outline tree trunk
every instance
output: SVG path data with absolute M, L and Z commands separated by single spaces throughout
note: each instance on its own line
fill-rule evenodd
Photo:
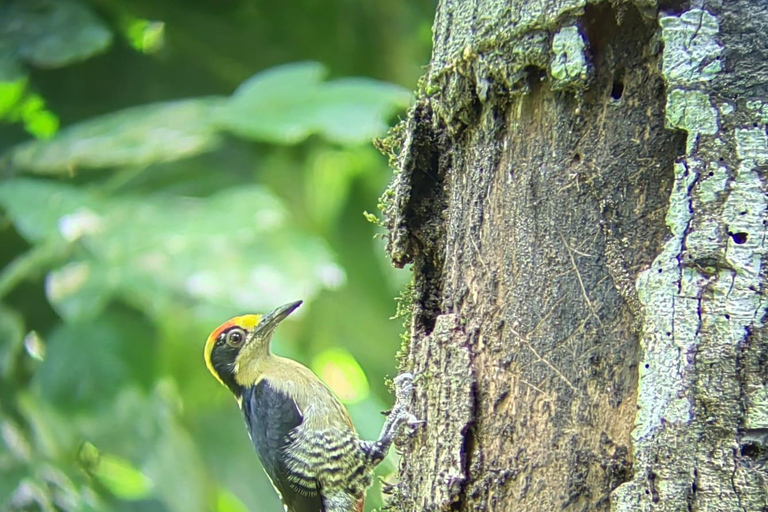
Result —
M 767 304 L 764 298 L 768 97 L 768 7 L 765 1 L 730 0 L 691 5 L 683 2 L 552 0 L 441 0 L 435 21 L 433 58 L 415 105 L 398 133 L 397 174 L 384 199 L 390 255 L 396 265 L 414 264 L 413 319 L 401 366 L 417 375 L 413 409 L 427 423 L 400 442 L 404 457 L 392 504 L 401 511 L 767 510 L 768 337 L 762 322 Z

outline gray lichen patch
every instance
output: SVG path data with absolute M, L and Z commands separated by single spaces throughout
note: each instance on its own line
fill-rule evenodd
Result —
M 686 385 L 685 374 L 686 370 L 685 351 L 693 347 L 698 325 L 690 320 L 691 313 L 695 314 L 698 305 L 696 300 L 681 299 L 678 295 L 678 288 L 683 277 L 678 260 L 682 250 L 683 238 L 691 218 L 690 191 L 696 176 L 683 163 L 676 163 L 675 168 L 675 183 L 666 220 L 673 237 L 664 244 L 663 249 L 650 268 L 640 274 L 636 285 L 639 298 L 646 311 L 655 312 L 645 316 L 642 341 L 644 355 L 640 365 L 639 377 L 638 404 L 642 404 L 639 411 L 633 436 L 637 442 L 649 436 L 665 422 L 687 422 L 690 418 L 690 401 L 685 396 Z
M 763 429 L 768 429 L 768 387 L 764 386 L 749 397 L 747 407 L 745 413 L 745 428 L 750 430 Z
M 718 113 L 711 103 L 708 95 L 696 90 L 674 89 L 667 95 L 666 116 L 667 125 L 671 128 L 678 128 L 688 132 L 687 147 L 687 153 L 691 154 L 694 150 L 700 134 L 714 135 L 718 130 Z
M 728 178 L 727 168 L 723 165 L 720 165 L 715 162 L 710 162 L 706 176 L 700 179 L 698 193 L 702 202 L 707 203 L 717 200 L 717 195 L 725 191 Z
M 736 139 L 737 155 L 740 160 L 751 160 L 761 165 L 768 162 L 768 137 L 763 129 L 759 128 L 751 129 L 736 129 Z
M 643 305 L 642 356 L 638 386 L 638 410 L 634 433 L 634 478 L 614 491 L 612 503 L 613 511 L 654 510 L 658 501 L 669 510 L 684 509 L 692 479 L 701 487 L 696 504 L 703 511 L 716 502 L 726 510 L 736 509 L 737 497 L 732 489 L 704 490 L 732 471 L 735 436 L 724 434 L 726 427 L 699 450 L 696 446 L 670 460 L 671 444 L 703 439 L 706 431 L 700 423 L 714 421 L 701 416 L 711 415 L 724 427 L 734 422 L 721 408 L 737 411 L 738 389 L 735 376 L 735 357 L 748 329 L 764 314 L 758 292 L 761 264 L 765 195 L 759 177 L 743 157 L 761 158 L 763 143 L 758 133 L 737 133 L 721 130 L 719 113 L 735 120 L 734 106 L 712 100 L 710 87 L 722 67 L 719 59 L 724 49 L 718 44 L 719 20 L 704 10 L 694 8 L 680 15 L 660 18 L 664 48 L 662 69 L 667 86 L 666 126 L 687 131 L 686 160 L 675 165 L 675 182 L 666 219 L 671 234 L 651 268 L 640 274 L 636 286 Z M 732 157 L 721 163 L 714 161 L 736 145 L 741 161 L 733 176 L 729 175 Z M 698 261 L 713 262 L 703 270 Z M 700 135 L 715 135 L 702 140 Z
M 708 93 L 695 88 L 704 86 L 713 79 L 722 69 L 720 58 L 723 49 L 718 43 L 716 37 L 719 31 L 719 26 L 716 18 L 705 10 L 699 9 L 692 9 L 679 16 L 665 16 L 660 18 L 659 23 L 662 29 L 662 38 L 664 45 L 662 72 L 668 87 L 666 114 L 666 122 L 669 127 L 682 129 L 688 132 L 687 147 L 687 154 L 691 154 L 695 148 L 700 134 L 715 134 L 718 130 L 718 110 L 712 105 Z
M 732 104 L 725 102 L 727 103 L 722 103 L 719 107 L 721 115 L 724 117 L 728 116 L 734 112 L 734 107 Z
M 765 102 L 760 100 L 747 100 L 746 105 L 747 109 L 753 112 L 757 117 L 759 122 L 764 124 L 768 122 L 768 101 Z
M 588 74 L 584 39 L 575 25 L 563 28 L 554 35 L 552 43 L 552 51 L 554 55 L 550 67 L 550 72 L 553 79 L 553 89 L 564 89 L 568 88 L 579 89 L 584 86 Z
M 731 190 L 725 203 L 723 213 L 723 220 L 727 226 L 730 236 L 727 242 L 726 259 L 734 271 L 733 284 L 727 291 L 726 313 L 730 316 L 731 328 L 738 330 L 737 334 L 739 339 L 745 338 L 747 328 L 752 324 L 761 322 L 765 313 L 762 297 L 756 291 L 761 287 L 760 278 L 763 253 L 765 253 L 765 222 L 768 203 L 766 198 L 765 189 L 757 170 L 756 162 L 768 160 L 768 145 L 763 131 L 761 139 L 752 137 L 754 130 L 737 130 L 737 147 L 741 147 L 745 139 L 749 144 L 737 151 L 742 161 L 730 186 Z
M 768 425 L 768 394 L 764 385 L 745 385 L 742 367 L 749 356 L 749 336 L 766 315 L 766 301 L 761 294 L 768 199 L 758 166 L 768 162 L 768 138 L 762 126 L 763 104 L 759 101 L 728 103 L 718 88 L 717 76 L 722 70 L 718 18 L 701 9 L 692 9 L 680 15 L 660 18 L 664 48 L 662 69 L 667 86 L 666 125 L 688 132 L 685 163 L 675 165 L 676 186 L 671 194 L 667 222 L 671 235 L 651 268 L 640 274 L 636 286 L 643 305 L 642 359 L 638 385 L 638 411 L 634 436 L 634 478 L 613 492 L 612 510 L 683 510 L 686 506 L 695 510 L 754 510 L 741 501 L 749 494 L 744 483 L 757 477 L 745 470 L 734 467 L 741 427 L 763 429 Z M 690 444 L 683 453 L 673 446 Z M 698 490 L 690 496 L 691 480 Z
M 722 52 L 722 48 L 717 42 L 716 37 L 719 31 L 719 26 L 716 18 L 707 11 L 700 9 L 692 9 L 684 13 L 680 17 L 670 16 L 661 17 L 659 21 L 665 46 L 662 71 L 669 85 L 687 85 L 711 81 L 723 67 L 719 58 Z
M 696 230 L 689 233 L 685 240 L 685 246 L 688 254 L 707 255 L 714 254 L 719 250 L 721 237 L 721 227 L 719 221 L 712 219 L 707 219 L 700 223 Z

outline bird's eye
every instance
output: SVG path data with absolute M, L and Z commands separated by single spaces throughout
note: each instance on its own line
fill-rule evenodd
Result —
M 226 340 L 229 345 L 233 347 L 237 347 L 241 346 L 245 339 L 245 331 L 239 328 L 235 328 L 228 332 L 227 335 Z

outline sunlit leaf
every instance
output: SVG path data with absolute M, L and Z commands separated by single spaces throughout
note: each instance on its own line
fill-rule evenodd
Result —
M 367 377 L 356 359 L 348 351 L 338 348 L 332 348 L 322 352 L 312 361 L 312 367 L 322 380 L 328 384 L 344 403 L 356 403 L 366 399 L 370 392 Z
M 282 66 L 259 73 L 241 85 L 221 113 L 220 121 L 225 128 L 242 137 L 282 144 L 294 144 L 315 133 L 320 134 L 331 141 L 347 144 L 366 142 L 387 130 L 387 118 L 397 110 L 406 107 L 410 100 L 410 94 L 400 87 L 369 79 L 355 78 L 323 82 L 327 71 L 317 62 L 305 62 Z
M 53 113 L 43 108 L 38 109 L 25 112 L 23 116 L 24 126 L 26 130 L 36 138 L 41 139 L 48 139 L 54 136 L 59 127 L 59 121 L 57 116 Z
M 16 60 L 16 55 L 2 39 L 0 39 L 0 120 L 12 122 L 23 122 L 26 130 L 37 138 L 49 138 L 55 134 L 58 129 L 59 123 L 57 116 L 46 108 L 46 104 L 42 97 L 28 90 L 28 77 Z M 2 7 L 0 7 L 0 17 L 2 14 Z
M 153 488 L 153 482 L 138 469 L 133 466 L 129 461 L 121 458 L 106 454 L 101 454 L 99 462 L 94 471 L 94 473 L 101 483 L 111 491 L 116 496 L 122 499 L 131 500 L 136 500 L 141 499 L 149 495 Z
M 27 82 L 26 77 L 11 81 L 0 81 L 0 119 L 7 119 L 11 118 L 11 114 L 20 102 L 20 101 L 24 94 Z
M 143 53 L 154 53 L 162 49 L 164 44 L 165 22 L 134 18 L 128 22 L 125 29 L 126 35 L 131 45 L 137 50 Z
M 45 359 L 46 351 L 46 345 L 42 338 L 35 330 L 28 332 L 24 339 L 24 346 L 27 353 L 31 358 L 41 362 Z
M 216 500 L 215 512 L 248 512 L 248 508 L 232 493 L 225 488 L 220 488 L 217 493 Z
M 0 40 L 0 119 L 6 119 L 17 105 L 23 96 L 27 85 L 27 75 L 18 63 L 15 55 L 7 45 Z
M 69 173 L 80 168 L 99 168 L 131 165 L 140 166 L 186 158 L 213 149 L 220 141 L 212 124 L 213 114 L 221 103 L 221 98 L 201 98 L 148 105 L 131 108 L 89 120 L 62 130 L 55 138 L 47 141 L 34 141 L 23 144 L 13 149 L 10 154 L 11 163 L 18 168 L 36 173 L 49 174 Z
M 61 67 L 79 61 L 84 60 L 107 49 L 111 43 L 112 35 L 107 26 L 96 17 L 85 5 L 73 0 L 17 0 L 0 9 L 0 35 L 16 46 L 18 54 L 25 60 L 34 65 L 47 68 Z

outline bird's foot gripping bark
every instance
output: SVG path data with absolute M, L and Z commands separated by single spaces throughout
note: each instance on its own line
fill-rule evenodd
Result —
M 419 419 L 410 412 L 410 405 L 412 397 L 413 387 L 413 375 L 409 373 L 404 373 L 394 379 L 395 395 L 396 399 L 393 407 L 388 416 L 382 429 L 378 440 L 374 442 L 364 442 L 364 449 L 374 464 L 378 464 L 386 455 L 392 443 L 400 428 L 404 425 L 415 427 L 426 422 Z
M 410 407 L 413 391 L 413 382 L 414 376 L 410 373 L 404 373 L 397 376 L 393 381 L 396 399 L 395 404 L 388 417 L 388 421 L 394 423 L 391 430 L 392 436 L 395 436 L 400 426 L 404 424 L 414 427 L 425 423 L 425 420 L 420 420 L 410 412 Z

